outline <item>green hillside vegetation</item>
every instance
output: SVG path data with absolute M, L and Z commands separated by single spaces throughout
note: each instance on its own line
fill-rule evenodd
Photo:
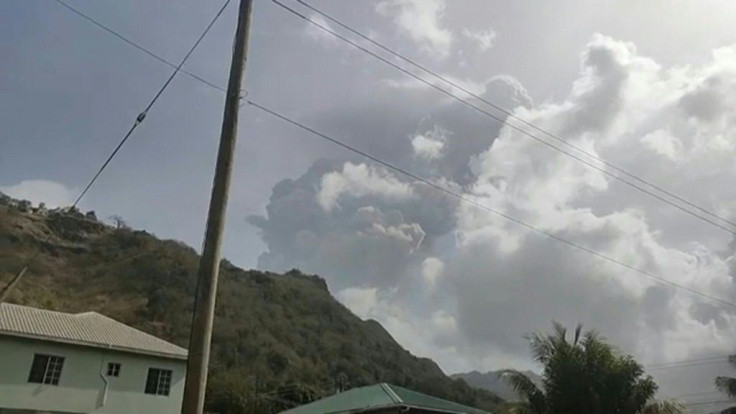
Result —
M 333 393 L 337 389 L 387 382 L 464 404 L 487 409 L 495 407 L 501 400 L 491 392 L 472 388 L 463 381 L 448 378 L 432 360 L 414 356 L 400 346 L 378 322 L 361 320 L 332 297 L 324 280 L 295 270 L 282 275 L 241 269 L 223 260 L 216 314 L 208 405 L 210 411 L 233 413 L 272 412 Z M 10 297 L 9 302 L 70 312 L 96 311 L 185 347 L 188 341 L 198 256 L 193 249 L 179 242 L 159 239 L 144 231 L 131 230 L 123 225 L 115 227 L 100 222 L 91 214 L 40 210 L 0 197 L 0 284 L 4 285 L 31 255 L 40 247 L 41 253 Z

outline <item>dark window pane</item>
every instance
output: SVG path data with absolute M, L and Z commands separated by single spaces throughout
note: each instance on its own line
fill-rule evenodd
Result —
M 148 394 L 168 396 L 170 391 L 172 372 L 171 370 L 166 370 L 153 368 L 149 368 L 145 391 Z
M 28 381 L 34 383 L 43 383 L 44 378 L 49 358 L 48 356 L 36 354 L 33 361 Z
M 110 362 L 108 365 L 107 372 L 107 376 L 115 377 L 119 376 L 121 364 L 119 363 Z
M 149 368 L 147 380 L 145 388 L 145 394 L 156 394 L 157 387 L 159 376 L 159 369 Z
M 53 385 L 58 385 L 65 358 L 64 357 L 35 354 L 34 359 L 29 376 L 29 382 Z

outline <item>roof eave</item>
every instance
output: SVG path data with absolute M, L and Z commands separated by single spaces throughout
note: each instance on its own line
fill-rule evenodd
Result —
M 171 359 L 185 361 L 188 359 L 188 355 L 173 354 L 133 348 L 123 347 L 112 345 L 106 345 L 92 342 L 80 341 L 48 336 L 22 333 L 11 331 L 0 331 L 0 335 L 29 339 L 83 346 L 106 350 L 112 350 L 120 352 L 151 356 L 168 359 Z
M 367 413 L 394 408 L 411 410 L 414 409 L 446 414 L 474 414 L 484 412 L 483 410 L 473 412 L 467 411 L 461 411 L 441 409 L 436 408 L 403 403 L 393 403 L 389 404 L 377 405 L 351 410 L 347 413 L 354 414 Z M 326 414 L 334 414 L 345 413 L 345 411 L 334 411 Z

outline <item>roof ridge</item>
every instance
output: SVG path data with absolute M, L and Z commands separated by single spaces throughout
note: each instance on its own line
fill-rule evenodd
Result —
M 81 312 L 72 314 L 70 315 L 77 316 L 90 315 L 94 314 L 102 316 L 106 316 L 94 311 L 87 311 L 85 312 Z
M 31 306 L 25 305 L 16 304 L 12 303 L 2 302 L 0 306 L 5 306 L 12 307 L 29 309 L 34 311 L 43 312 L 47 312 L 66 315 L 74 315 L 67 312 L 66 312 L 55 310 L 39 308 Z
M 94 311 L 84 312 L 85 313 L 74 314 L 73 316 L 89 315 L 99 317 L 107 321 L 109 321 L 119 325 L 123 328 L 129 330 L 135 331 L 137 333 L 158 341 L 163 342 L 169 345 L 172 345 L 186 351 L 186 348 L 184 348 L 171 342 L 165 340 L 142 330 L 119 321 L 118 320 L 103 314 Z
M 389 397 L 394 403 L 404 403 L 404 401 L 396 394 L 392 388 L 392 385 L 384 382 L 379 384 L 381 388 Z

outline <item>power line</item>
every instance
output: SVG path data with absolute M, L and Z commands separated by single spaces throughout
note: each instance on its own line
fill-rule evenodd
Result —
M 224 11 L 230 2 L 230 0 L 226 1 L 196 41 L 182 60 L 146 107 L 138 116 L 129 130 L 117 146 L 112 152 L 74 202 L 73 207 L 76 207 L 81 200 L 100 175 L 127 141 L 133 132 L 144 120 L 148 112 L 153 106 L 181 69 L 184 64 L 189 58 Z
M 732 403 L 736 404 L 736 401 L 727 399 L 720 399 L 722 400 L 702 401 L 704 402 L 686 403 L 685 405 L 686 407 L 699 406 L 703 405 L 720 404 Z
M 378 42 L 377 42 L 324 13 L 301 0 L 295 0 L 317 13 L 365 39 L 402 59 L 439 78 L 448 84 L 461 90 L 497 109 L 505 113 L 511 117 L 548 135 L 554 135 L 530 123 L 515 115 L 511 112 L 500 107 L 469 91 L 452 81 L 444 78 L 436 73 L 412 61 Z M 55 0 L 60 4 L 118 38 L 124 42 L 140 50 L 162 63 L 175 68 L 179 72 L 184 73 L 208 86 L 220 91 L 225 91 L 224 88 L 209 81 L 197 75 L 182 69 L 181 67 L 193 50 L 190 52 L 179 65 L 175 65 L 155 53 L 125 37 L 96 20 L 63 2 L 62 0 Z M 697 363 L 710 363 L 712 358 L 716 358 L 720 359 L 729 357 L 725 355 L 722 357 L 713 357 L 700 359 L 680 361 L 671 363 L 650 365 L 647 369 L 679 368 L 681 366 L 686 366 L 697 365 Z M 280 115 L 251 101 L 247 101 L 252 105 L 271 114 L 300 127 L 304 129 L 304 126 L 295 123 L 285 117 L 282 118 Z M 614 166 L 607 163 L 604 160 L 596 158 L 594 154 L 588 153 L 570 143 L 569 145 L 592 157 L 614 169 L 619 170 Z M 735 304 L 716 298 L 706 295 L 707 298 L 721 302 L 730 306 L 734 306 Z M 390 168 L 388 165 L 364 153 L 358 152 L 361 155 L 369 158 Z M 706 213 L 708 213 L 731 224 L 733 223 L 709 212 L 706 210 L 702 210 Z M 691 293 L 703 296 L 700 292 L 690 291 L 688 287 L 681 286 Z M 213 21 L 217 19 L 227 5 L 228 0 Z M 293 10 L 274 0 L 274 2 L 292 12 Z M 661 191 L 678 199 L 678 197 L 667 192 L 666 190 L 660 189 Z M 659 189 L 656 185 L 640 180 L 641 181 L 655 188 Z M 668 284 L 674 283 L 663 279 L 658 281 Z M 639 270 L 628 267 L 624 264 L 627 269 L 639 272 Z M 308 129 L 306 130 L 321 136 L 318 132 Z M 203 37 L 213 24 L 211 23 L 206 30 L 202 37 Z M 354 152 L 358 150 L 341 145 Z M 297 15 L 308 20 L 308 18 L 298 13 Z M 176 73 L 175 72 L 167 82 L 168 84 Z M 424 182 L 420 177 L 411 177 Z M 194 49 L 201 40 L 201 37 L 195 45 Z M 154 103 L 160 94 L 160 92 L 154 99 Z M 75 204 L 76 205 L 81 198 L 80 196 Z M 587 251 L 582 247 L 577 247 L 582 250 Z M 639 179 L 632 174 L 632 178 Z M 150 109 L 153 103 L 146 109 Z M 687 203 L 689 203 L 685 200 L 679 200 Z M 469 199 L 464 200 L 472 203 Z M 620 171 L 628 175 L 625 171 Z M 694 363 L 686 365 L 684 363 Z M 309 21 L 316 25 L 316 23 Z M 558 137 L 560 140 L 565 141 Z M 426 182 L 424 184 L 430 184 Z M 551 235 L 545 234 L 551 237 Z M 609 259 L 604 259 L 609 261 Z
M 442 93 L 478 112 L 518 132 L 595 170 L 630 187 L 672 206 L 692 216 L 710 224 L 735 236 L 736 231 L 698 214 L 686 208 L 667 199 L 662 196 L 623 178 L 533 134 L 516 125 L 507 122 L 502 118 L 483 109 L 465 99 L 423 78 L 396 64 L 325 26 L 277 0 L 271 1 L 291 13 L 333 36 L 390 66 Z M 736 227 L 736 224 L 712 213 L 707 213 L 720 219 Z M 566 144 L 581 151 L 585 151 L 560 138 Z M 658 187 L 643 180 L 637 179 L 654 188 Z M 594 156 L 598 161 L 610 166 L 608 163 Z M 697 208 L 702 208 L 685 200 L 686 203 L 691 204 Z M 666 190 L 660 189 L 663 193 L 668 194 Z M 378 43 L 365 36 L 373 43 Z M 679 199 L 680 197 L 670 195 Z
M 511 117 L 587 155 L 609 167 L 651 187 L 688 205 L 729 224 L 736 226 L 736 224 L 707 210 L 656 185 L 638 177 L 557 136 L 519 117 L 512 112 L 491 102 L 467 89 L 453 81 L 444 77 L 432 70 L 412 60 L 363 34 L 329 15 L 301 0 L 295 0 L 302 4 L 320 15 L 379 47 L 450 85 L 466 93 Z M 143 52 L 164 64 L 176 68 L 177 66 L 148 49 L 131 40 L 80 11 L 60 0 L 56 0 L 58 3 L 133 47 Z M 365 52 L 393 66 L 393 64 L 344 38 L 306 17 L 274 0 L 278 5 L 303 18 Z M 180 71 L 210 87 L 225 93 L 225 88 L 181 68 Z M 655 195 L 647 193 L 662 201 L 672 205 L 692 215 L 693 213 Z M 596 168 L 607 175 L 618 180 L 620 178 L 603 170 Z M 414 74 L 397 67 L 401 71 L 416 78 Z M 717 225 L 720 229 L 736 234 L 728 229 Z M 440 88 L 441 93 L 450 93 L 448 92 Z M 424 79 L 417 79 L 425 83 L 427 83 Z M 698 218 L 705 219 L 701 216 L 693 215 Z M 494 117 L 499 122 L 505 121 Z M 716 224 L 704 219 L 711 224 Z
M 655 369 L 674 368 L 694 366 L 715 363 L 731 363 L 732 355 L 719 355 L 721 356 L 716 356 L 700 358 L 685 360 L 676 361 L 665 363 L 652 364 L 645 367 L 645 368 L 650 369 Z
M 230 0 L 226 0 L 225 2 L 193 45 L 172 73 L 142 112 L 136 118 L 129 130 L 107 158 L 102 164 L 75 200 L 70 209 L 75 209 L 79 203 L 120 150 L 125 144 L 135 130 L 145 119 L 148 113 L 164 92 L 189 58 L 222 14 L 230 2 Z M 26 261 L 24 265 L 11 281 L 6 284 L 0 292 L 0 302 L 3 302 L 13 288 L 19 281 L 36 258 L 40 255 L 41 251 L 40 246 L 33 255 Z M 41 244 L 47 243 L 51 238 L 53 233 L 50 232 Z M 59 0 L 56 1 L 67 7 L 72 8 Z
M 510 111 L 498 106 L 478 95 L 473 93 L 460 85 L 413 61 L 394 51 L 386 46 L 355 30 L 327 14 L 301 0 L 297 1 L 319 14 L 372 43 L 442 80 L 448 84 L 478 99 L 517 120 L 559 140 L 614 169 L 632 177 L 674 198 L 730 224 L 736 224 L 712 213 L 653 184 L 639 178 L 572 144 L 554 135 L 515 115 Z M 60 0 L 55 0 L 72 11 L 128 44 L 142 51 L 160 62 L 175 68 L 176 66 L 159 55 L 127 38 L 96 20 L 83 13 Z M 180 71 L 210 87 L 222 92 L 226 92 L 224 88 L 188 71 L 181 69 Z M 320 27 L 324 30 L 353 45 L 390 65 L 395 66 L 384 59 L 340 36 L 326 28 Z M 314 24 L 320 26 L 315 22 L 282 4 L 274 0 L 279 5 Z M 654 194 L 644 192 L 662 201 L 681 209 L 689 214 L 694 214 Z M 735 235 L 733 231 L 709 221 L 698 215 L 693 215 Z M 606 171 L 586 163 L 588 165 L 615 179 L 621 178 L 611 174 Z M 401 67 L 396 68 L 416 79 L 414 74 L 407 72 Z M 500 123 L 505 121 L 487 114 Z M 472 105 L 458 97 L 452 96 L 467 104 Z M 512 126 L 516 130 L 528 135 L 526 132 Z M 450 93 L 440 88 L 441 92 L 448 94 Z M 427 84 L 426 80 L 416 78 L 423 82 Z M 437 87 L 430 83 L 431 87 Z
M 674 398 L 691 397 L 702 396 L 707 395 L 718 394 L 722 395 L 722 392 L 714 389 L 715 390 L 707 391 L 697 392 L 681 394 L 675 395 Z
M 395 165 L 329 136 L 273 110 L 248 99 L 244 99 L 247 103 L 275 117 L 343 148 L 375 162 L 391 170 L 401 174 L 441 192 L 482 209 L 528 229 L 571 247 L 592 255 L 598 258 L 641 274 L 653 280 L 713 301 L 725 306 L 736 308 L 736 303 L 704 293 L 686 286 L 661 277 L 653 273 L 633 266 L 594 250 L 571 241 L 502 212 L 487 206 L 469 197 Z
M 725 222 L 736 226 L 736 224 L 686 200 L 658 186 L 627 172 L 583 149 L 515 115 L 510 111 L 491 102 L 456 83 L 421 65 L 363 34 L 316 8 L 300 0 L 296 0 L 300 3 L 333 22 L 430 74 L 450 85 L 476 98 L 515 119 L 545 134 L 550 136 L 612 168 L 693 207 Z M 352 45 L 415 78 L 490 116 L 495 120 L 503 123 L 503 120 L 485 112 L 466 101 L 442 89 L 391 63 L 343 37 L 335 33 L 277 1 L 273 0 L 277 4 L 291 12 Z M 160 62 L 172 67 L 177 67 L 159 55 L 127 38 L 96 20 L 60 0 L 55 0 L 60 4 L 118 38 L 124 42 L 142 51 Z M 715 223 L 654 194 L 633 185 L 634 188 L 644 191 L 645 193 L 732 234 L 736 235 L 736 232 Z M 180 71 L 210 87 L 225 93 L 224 88 L 188 71 L 180 69 Z M 617 180 L 622 179 L 579 158 L 571 156 L 575 159 Z M 533 138 L 538 139 L 515 126 L 508 124 L 512 128 Z M 631 186 L 630 182 L 623 181 Z M 539 141 L 546 145 L 549 143 Z
M 726 362 L 722 360 L 720 361 L 715 360 L 713 361 L 705 361 L 696 363 L 684 364 L 680 364 L 666 365 L 655 367 L 647 367 L 647 370 L 652 371 L 657 371 L 670 369 L 689 368 L 701 366 L 705 365 L 720 364 L 725 364 Z
M 160 62 L 173 68 L 215 89 L 226 92 L 225 88 L 211 82 L 189 71 L 188 71 L 169 61 L 157 54 L 124 36 L 118 32 L 112 29 L 86 14 L 68 4 L 61 0 L 56 0 L 59 4 L 98 27 L 116 37 L 131 46 L 146 54 Z
M 497 110 L 531 128 L 548 136 L 553 139 L 584 154 L 616 171 L 621 173 L 639 182 L 657 190 L 702 212 L 736 227 L 736 223 L 720 216 L 677 195 L 655 184 L 641 178 L 635 174 L 629 172 L 572 143 L 556 134 L 550 132 L 526 120 L 515 114 L 510 110 L 494 103 L 427 67 L 411 59 L 389 47 L 377 41 L 302 0 L 295 0 L 299 3 L 316 13 L 365 40 L 377 46 L 387 52 L 421 70 L 475 98 Z

